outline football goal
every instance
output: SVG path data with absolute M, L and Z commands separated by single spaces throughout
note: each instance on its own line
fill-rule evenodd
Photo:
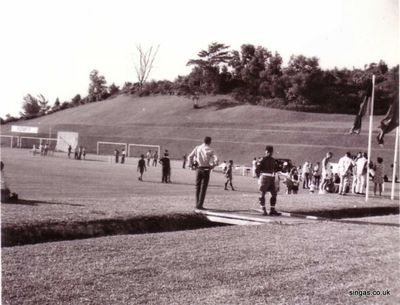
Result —
M 16 137 L 9 135 L 0 135 L 0 141 L 1 147 L 8 147 L 13 148 L 14 144 L 14 137 L 18 142 L 18 137 Z
M 97 142 L 97 155 L 113 155 L 115 150 L 116 149 L 117 149 L 121 152 L 122 149 L 126 149 L 124 150 L 127 151 L 128 145 L 127 143 L 109 142 L 103 142 L 99 141 L 101 142 Z
M 146 156 L 147 153 L 150 149 L 152 156 L 156 150 L 158 154 L 158 158 L 160 158 L 161 148 L 161 146 L 159 145 L 139 144 L 129 144 L 128 147 L 128 157 L 140 157 L 141 154 L 144 154 Z
M 47 144 L 49 147 L 49 151 L 54 151 L 57 141 L 57 139 L 53 138 L 48 138 L 30 137 L 20 137 L 18 147 L 21 148 L 33 148 L 34 144 L 38 149 L 39 145 L 43 145 Z

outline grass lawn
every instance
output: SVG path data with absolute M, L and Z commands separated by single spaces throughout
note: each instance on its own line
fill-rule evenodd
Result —
M 396 304 L 400 301 L 398 256 L 399 244 L 398 227 L 311 221 L 294 225 L 269 224 L 258 226 L 234 226 L 165 233 L 114 236 L 2 248 L 2 304 L 249 304 Z M 194 213 L 194 171 L 180 169 L 180 162 L 173 162 L 172 184 L 160 184 L 161 168 L 149 168 L 142 183 L 137 180 L 135 162 L 129 159 L 126 165 L 98 161 L 81 161 L 69 160 L 64 157 L 33 157 L 25 150 L 2 149 L 2 159 L 6 165 L 6 177 L 11 189 L 20 195 L 20 204 L 2 204 L 2 227 L 25 226 L 33 224 L 59 223 L 68 224 L 79 221 Z M 301 190 L 299 195 L 278 195 L 278 209 L 293 212 L 314 213 L 320 211 L 359 207 L 398 207 L 398 201 L 372 197 L 367 204 L 361 197 L 309 194 Z M 234 176 L 234 184 L 239 191 L 223 191 L 224 177 L 219 173 L 213 173 L 206 199 L 206 207 L 225 210 L 248 210 L 257 206 L 257 181 L 250 177 Z M 390 289 L 390 296 L 350 296 L 350 290 L 378 290 L 382 292 Z M 380 222 L 398 223 L 393 215 L 380 218 Z
M 239 226 L 155 234 L 125 235 L 92 239 L 3 248 L 3 304 L 309 304 L 398 304 L 400 295 L 398 280 L 400 275 L 398 262 L 399 244 L 398 228 L 378 226 L 364 226 L 324 222 L 294 226 L 268 225 L 244 227 Z M 383 290 L 390 289 L 390 296 L 350 296 L 351 290 Z

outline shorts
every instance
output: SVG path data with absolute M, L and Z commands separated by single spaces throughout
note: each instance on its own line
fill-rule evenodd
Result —
M 276 182 L 275 177 L 269 176 L 263 176 L 262 174 L 259 178 L 258 183 L 260 193 L 261 192 L 270 192 L 272 196 L 277 194 Z

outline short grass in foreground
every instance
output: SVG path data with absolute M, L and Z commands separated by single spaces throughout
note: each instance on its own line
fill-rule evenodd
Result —
M 364 226 L 325 222 L 293 226 L 269 225 L 244 227 L 238 226 L 168 233 L 118 236 L 66 242 L 58 242 L 3 249 L 3 304 L 211 304 L 391 304 L 397 304 L 400 296 L 399 286 L 398 247 L 399 243 L 398 228 L 378 226 Z M 384 290 L 390 290 L 390 296 L 350 296 L 351 290 Z

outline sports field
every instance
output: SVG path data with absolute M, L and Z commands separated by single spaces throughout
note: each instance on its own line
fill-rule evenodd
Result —
M 397 304 L 400 297 L 398 255 L 399 251 L 398 216 L 373 216 L 377 208 L 398 209 L 398 201 L 388 200 L 389 188 L 387 183 L 384 199 L 374 197 L 366 204 L 363 197 L 311 194 L 301 190 L 299 195 L 283 195 L 283 189 L 278 196 L 278 208 L 283 211 L 317 215 L 330 215 L 336 211 L 338 217 L 345 211 L 352 210 L 369 217 L 356 219 L 363 223 L 328 221 L 306 221 L 296 224 L 282 222 L 255 226 L 229 226 L 160 233 L 119 235 L 85 239 L 43 243 L 2 248 L 2 304 Z M 63 154 L 48 157 L 32 156 L 27 150 L 1 149 L 7 181 L 11 189 L 21 195 L 19 204 L 2 204 L 2 229 L 16 228 L 23 231 L 35 226 L 45 228 L 52 225 L 63 227 L 85 222 L 96 221 L 112 222 L 123 219 L 138 221 L 158 217 L 172 220 L 176 215 L 193 216 L 195 172 L 181 168 L 181 161 L 173 162 L 171 184 L 161 184 L 161 167 L 150 167 L 145 174 L 143 183 L 137 180 L 136 160 L 130 158 L 126 165 L 110 163 L 107 158 L 90 155 L 86 161 L 70 160 Z M 223 174 L 215 172 L 212 176 L 204 207 L 226 211 L 251 210 L 257 206 L 257 181 L 251 177 L 234 175 L 234 184 L 238 191 L 223 191 Z M 379 296 L 354 296 L 364 291 L 381 292 Z

